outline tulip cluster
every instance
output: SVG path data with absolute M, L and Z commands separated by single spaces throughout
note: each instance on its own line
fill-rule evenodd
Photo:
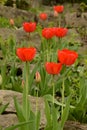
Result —
M 73 50 L 71 50 L 67 48 L 59 48 L 58 50 L 57 46 L 59 46 L 60 43 L 56 45 L 56 49 L 47 46 L 45 46 L 49 48 L 45 48 L 44 51 L 47 51 L 47 58 L 49 54 L 49 56 L 54 56 L 54 52 L 56 55 L 56 50 L 57 50 L 57 55 L 56 56 L 57 61 L 48 60 L 48 57 L 44 63 L 45 72 L 47 72 L 46 75 L 52 75 L 54 79 L 54 76 L 59 74 L 64 66 L 69 66 L 73 65 L 78 57 L 78 53 Z M 29 120 L 28 113 L 29 115 L 28 108 L 29 106 L 27 98 L 29 93 L 29 83 L 28 79 L 31 77 L 28 78 L 29 74 L 28 62 L 30 63 L 34 58 L 36 54 L 36 48 L 32 47 L 24 47 L 20 48 L 17 48 L 16 53 L 19 59 L 25 63 L 26 73 L 25 79 L 25 83 L 23 95 L 24 100 L 23 109 L 24 110 L 23 115 L 27 123 Z M 67 28 L 59 27 L 47 27 L 49 28 L 44 28 L 40 31 L 42 31 L 42 37 L 44 37 L 43 39 L 47 40 L 48 41 L 54 37 L 61 39 L 67 35 L 68 30 Z M 26 33 L 30 33 L 35 31 L 36 27 L 36 23 L 34 22 L 26 22 L 23 24 L 23 28 Z M 43 82 L 41 76 L 38 70 L 37 70 L 35 74 L 35 78 L 37 83 L 38 84 L 42 82 Z M 64 7 L 62 6 L 54 6 L 54 11 L 56 11 L 58 13 L 62 13 L 64 9 Z M 39 16 L 41 20 L 45 21 L 47 18 L 48 17 L 46 13 L 41 13 Z M 64 81 L 63 81 L 62 98 L 62 114 L 63 116 L 63 111 L 64 95 Z M 53 103 L 54 105 L 55 91 L 55 87 L 53 82 Z M 36 121 L 38 121 L 36 116 L 35 122 L 35 123 L 39 124 Z M 26 126 L 25 129 L 28 130 L 28 126 Z M 41 53 L 46 54 L 42 51 L 41 49 Z M 45 85 L 46 81 L 46 79 L 44 83 Z M 42 66 L 43 64 L 43 63 L 41 64 Z M 51 51 L 52 49 L 52 53 Z M 41 60 L 43 60 L 42 58 Z M 60 129 L 62 130 L 62 128 Z M 38 94 L 37 95 L 38 97 Z
M 69 29 L 65 28 L 60 27 L 62 28 L 57 27 L 53 27 L 51 28 L 44 28 L 42 31 L 42 36 L 47 39 L 53 38 L 53 36 L 55 36 L 59 38 L 61 38 L 67 35 L 68 30 Z
M 47 62 L 45 66 L 46 68 L 47 73 L 55 75 L 55 74 L 59 74 L 62 68 L 62 65 L 70 66 L 75 63 L 76 59 L 78 58 L 78 54 L 74 51 L 68 50 L 69 49 L 64 49 L 62 50 L 58 50 L 58 57 L 59 63 L 49 62 L 50 63 Z

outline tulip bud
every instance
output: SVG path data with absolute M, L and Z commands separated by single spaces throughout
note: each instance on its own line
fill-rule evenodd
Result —
M 54 11 L 54 17 L 58 17 L 58 12 L 56 11 Z
M 41 77 L 39 72 L 37 71 L 35 75 L 36 82 L 40 82 L 41 81 Z
M 25 82 L 26 81 L 22 80 L 22 86 L 24 89 Z
M 11 20 L 9 21 L 11 26 L 14 26 L 14 20 L 13 19 L 9 19 Z
M 0 74 L 0 86 L 2 83 L 2 76 Z

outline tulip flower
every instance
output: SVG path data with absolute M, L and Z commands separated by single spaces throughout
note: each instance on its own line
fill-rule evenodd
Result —
M 32 47 L 28 48 L 22 47 L 24 48 L 18 48 L 16 52 L 16 53 L 20 60 L 24 61 L 25 63 L 25 75 L 24 73 L 25 77 L 24 83 L 22 80 L 22 85 L 24 85 L 23 88 L 23 105 L 22 105 L 24 112 L 23 110 L 24 117 L 24 119 L 27 123 L 29 120 L 29 104 L 28 95 L 30 91 L 29 80 L 29 78 L 30 74 L 29 76 L 30 72 L 29 74 L 30 70 L 29 66 L 28 61 L 32 61 L 35 56 L 36 52 L 36 48 Z M 26 124 L 25 128 L 26 127 L 25 129 L 28 130 L 29 128 Z
M 54 30 L 51 28 L 44 28 L 42 31 L 42 36 L 47 39 L 51 39 L 54 35 Z
M 58 58 L 59 62 L 60 62 L 65 65 L 70 66 L 73 64 L 74 64 L 74 63 L 78 57 L 78 54 L 74 51 L 73 51 L 66 49 L 62 49 L 64 50 L 59 50 L 58 53 Z
M 53 7 L 54 11 L 56 11 L 58 13 L 62 13 L 64 9 L 64 6 L 60 5 L 59 6 L 55 6 Z
M 45 21 L 47 18 L 48 17 L 46 13 L 41 13 L 39 16 L 41 20 Z
M 29 33 L 35 31 L 36 27 L 36 23 L 34 22 L 26 22 L 24 23 L 23 24 L 23 28 L 25 32 Z
M 56 36 L 60 38 L 61 38 L 67 35 L 68 29 L 66 28 L 58 27 L 60 28 L 56 28 L 55 33 Z
M 59 74 L 62 68 L 62 64 L 60 63 L 50 62 L 46 62 L 45 67 L 48 74 L 50 74 L 54 75 Z
M 27 48 L 23 47 L 25 48 L 18 48 L 16 52 L 16 53 L 20 60 L 24 61 L 24 62 L 33 60 L 33 59 L 35 56 L 36 52 L 36 48 L 30 47 L 31 48 Z

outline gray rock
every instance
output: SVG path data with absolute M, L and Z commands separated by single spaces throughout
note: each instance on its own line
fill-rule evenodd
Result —
M 1 12 L 0 10 L 0 16 L 3 17 L 10 19 L 10 18 L 14 18 L 14 19 L 20 16 L 21 17 L 24 19 L 28 20 L 32 20 L 30 19 L 33 18 L 34 14 L 33 16 L 33 13 L 25 11 L 26 10 L 22 10 L 17 8 L 9 7 L 1 5 L 0 4 L 0 8 Z M 32 16 L 32 17 L 31 18 L 31 16 Z
M 87 14 L 87 13 L 85 13 L 83 14 L 82 12 L 81 17 L 77 17 L 77 13 L 75 12 L 73 13 L 66 13 L 65 16 L 66 26 L 71 27 L 82 27 L 80 26 L 84 27 L 83 26 L 87 27 L 87 20 L 82 16 L 85 16 L 86 18 Z
M 21 93 L 9 90 L 0 90 L 0 99 L 3 99 L 2 104 L 10 103 L 9 104 L 9 105 L 7 109 L 6 108 L 6 112 L 8 112 L 7 114 L 5 113 L 1 115 L 0 116 L 0 129 L 2 126 L 3 130 L 7 127 L 12 126 L 10 125 L 14 125 L 18 123 L 18 121 L 17 117 L 15 113 L 15 110 L 13 98 L 15 95 L 16 97 L 20 103 L 21 105 L 22 101 L 22 95 Z M 87 130 L 87 125 L 85 124 L 81 124 L 78 122 L 70 121 L 68 121 L 65 123 L 64 130 Z M 44 99 L 41 97 L 39 97 L 38 100 L 38 109 L 40 110 L 41 114 L 41 121 L 40 126 L 41 130 L 43 130 L 43 129 L 46 124 L 46 119 L 44 109 L 45 108 L 44 103 Z M 29 97 L 31 105 L 33 111 L 35 112 L 36 101 L 36 97 L 30 96 Z
M 4 105 L 8 103 L 9 103 L 8 108 L 7 106 L 6 112 L 7 114 L 0 115 L 0 126 L 4 128 L 9 127 L 7 126 L 15 125 L 18 121 L 17 117 L 15 113 L 16 111 L 15 109 L 13 97 L 15 96 L 21 105 L 22 101 L 22 95 L 21 93 L 9 90 L 0 90 L 0 96 L 1 94 L 0 99 L 3 99 L 2 104 Z M 44 110 L 44 99 L 40 97 L 39 99 L 38 97 L 38 109 L 40 110 L 41 114 L 41 121 L 40 126 L 42 127 L 46 124 L 46 120 Z M 35 112 L 36 108 L 36 97 L 30 96 L 29 95 L 29 99 L 31 104 L 32 111 Z

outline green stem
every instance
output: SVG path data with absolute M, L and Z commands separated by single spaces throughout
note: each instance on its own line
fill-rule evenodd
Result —
M 38 89 L 36 92 L 36 114 L 37 116 L 38 106 Z
M 64 78 L 63 78 L 62 91 L 62 116 L 63 114 L 63 110 L 64 98 L 64 92 L 65 88 L 64 83 Z
M 28 62 L 26 62 L 26 84 L 25 89 L 26 87 L 26 94 L 25 92 L 26 98 L 25 96 L 26 102 L 26 121 L 28 121 L 28 96 L 29 90 L 28 86 L 29 88 L 28 83 L 28 78 L 29 74 L 28 69 Z
M 61 25 L 61 17 L 59 13 L 59 24 L 58 22 L 59 26 L 58 24 L 59 28 Z
M 48 39 L 47 42 L 47 61 L 50 61 L 50 58 L 49 58 L 51 55 L 51 46 L 50 39 Z
M 53 81 L 52 85 L 53 89 L 53 103 L 54 105 L 55 94 L 55 90 L 54 79 L 54 75 L 53 77 Z
M 35 130 L 37 130 L 37 122 L 38 118 L 37 120 L 38 108 L 38 89 L 36 92 L 36 108 L 35 121 Z
M 49 61 L 49 40 L 47 38 L 47 49 L 46 47 L 47 51 L 47 61 Z
M 28 110 L 29 112 L 28 107 L 28 100 L 29 86 L 28 81 L 29 73 L 29 69 L 28 62 L 26 62 L 25 65 L 25 73 L 24 71 L 25 75 L 25 85 L 23 93 L 23 110 L 26 122 L 27 121 L 28 121 L 29 114 Z

